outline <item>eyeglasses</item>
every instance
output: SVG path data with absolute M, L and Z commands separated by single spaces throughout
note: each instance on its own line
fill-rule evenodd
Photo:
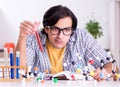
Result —
M 48 26 L 49 30 L 50 28 L 51 34 L 55 35 L 59 35 L 62 30 L 62 33 L 67 36 L 71 35 L 73 33 L 73 29 L 71 27 L 67 27 L 62 29 L 56 26 Z

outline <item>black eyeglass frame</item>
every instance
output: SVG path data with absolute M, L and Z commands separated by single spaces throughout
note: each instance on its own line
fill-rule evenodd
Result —
M 62 33 L 66 36 L 68 36 L 72 34 L 74 30 L 72 29 L 74 28 L 68 27 L 64 28 L 60 28 L 56 26 L 48 26 L 45 28 L 50 29 L 51 34 L 54 35 L 59 35 L 62 30 Z M 68 34 L 65 33 L 65 30 L 70 30 L 72 31 Z M 53 32 L 55 33 L 52 32 L 53 28 L 55 31 L 55 29 L 59 31 L 57 33 Z

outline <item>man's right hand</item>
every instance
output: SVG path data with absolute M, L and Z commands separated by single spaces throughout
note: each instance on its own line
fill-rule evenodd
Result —
M 41 24 L 38 22 L 33 23 L 29 21 L 23 21 L 22 23 L 21 21 L 20 28 L 20 38 L 21 36 L 24 37 L 22 36 L 26 37 L 28 35 L 35 34 L 35 31 L 37 31 L 37 28 L 35 28 L 36 24 L 36 23 Z

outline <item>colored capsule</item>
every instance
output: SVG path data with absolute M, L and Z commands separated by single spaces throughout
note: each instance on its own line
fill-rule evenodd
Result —
M 75 76 L 73 75 L 70 76 L 72 77 L 70 78 L 75 79 Z
M 41 80 L 41 83 L 44 83 L 45 81 L 46 80 Z
M 57 83 L 58 81 L 58 79 L 57 78 L 53 78 L 54 83 Z
M 43 71 L 46 73 L 48 73 L 48 70 Z
M 40 78 L 36 78 L 37 81 L 42 80 Z
M 94 60 L 91 58 L 89 58 L 89 63 L 92 64 L 94 63 Z
M 34 70 L 37 71 L 38 69 L 38 67 L 34 67 Z
M 99 75 L 100 75 L 100 78 L 104 78 L 104 73 L 101 72 Z
M 81 65 L 77 65 L 77 68 L 81 69 L 82 68 Z
M 94 76 L 95 72 L 94 74 L 94 71 L 91 71 L 90 74 L 90 76 Z
M 116 77 L 119 78 L 120 78 L 120 74 L 116 74 Z
M 82 70 L 78 68 L 76 71 L 78 73 L 82 72 L 80 71 Z

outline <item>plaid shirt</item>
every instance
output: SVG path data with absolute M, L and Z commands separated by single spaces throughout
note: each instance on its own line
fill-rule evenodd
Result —
M 94 61 L 94 64 L 91 64 L 95 67 L 93 68 L 97 68 L 101 66 L 100 59 L 104 60 L 104 64 L 108 62 L 110 62 L 105 58 L 109 55 L 107 53 L 97 42 L 85 29 L 76 29 L 73 34 L 70 38 L 66 46 L 66 49 L 64 54 L 63 63 L 63 69 L 66 70 L 73 72 L 76 72 L 76 70 L 78 67 L 79 65 L 82 68 L 86 68 L 84 67 L 88 65 L 88 62 L 91 57 Z M 50 72 L 50 62 L 47 51 L 46 46 L 46 37 L 47 39 L 46 35 L 41 33 L 41 31 L 39 31 L 39 35 L 41 39 L 41 40 L 44 50 L 43 52 L 40 51 L 35 37 L 34 35 L 29 35 L 26 42 L 26 63 L 28 66 L 32 66 L 32 67 L 36 66 L 38 67 L 40 72 L 45 72 L 43 71 L 48 70 L 49 74 Z

